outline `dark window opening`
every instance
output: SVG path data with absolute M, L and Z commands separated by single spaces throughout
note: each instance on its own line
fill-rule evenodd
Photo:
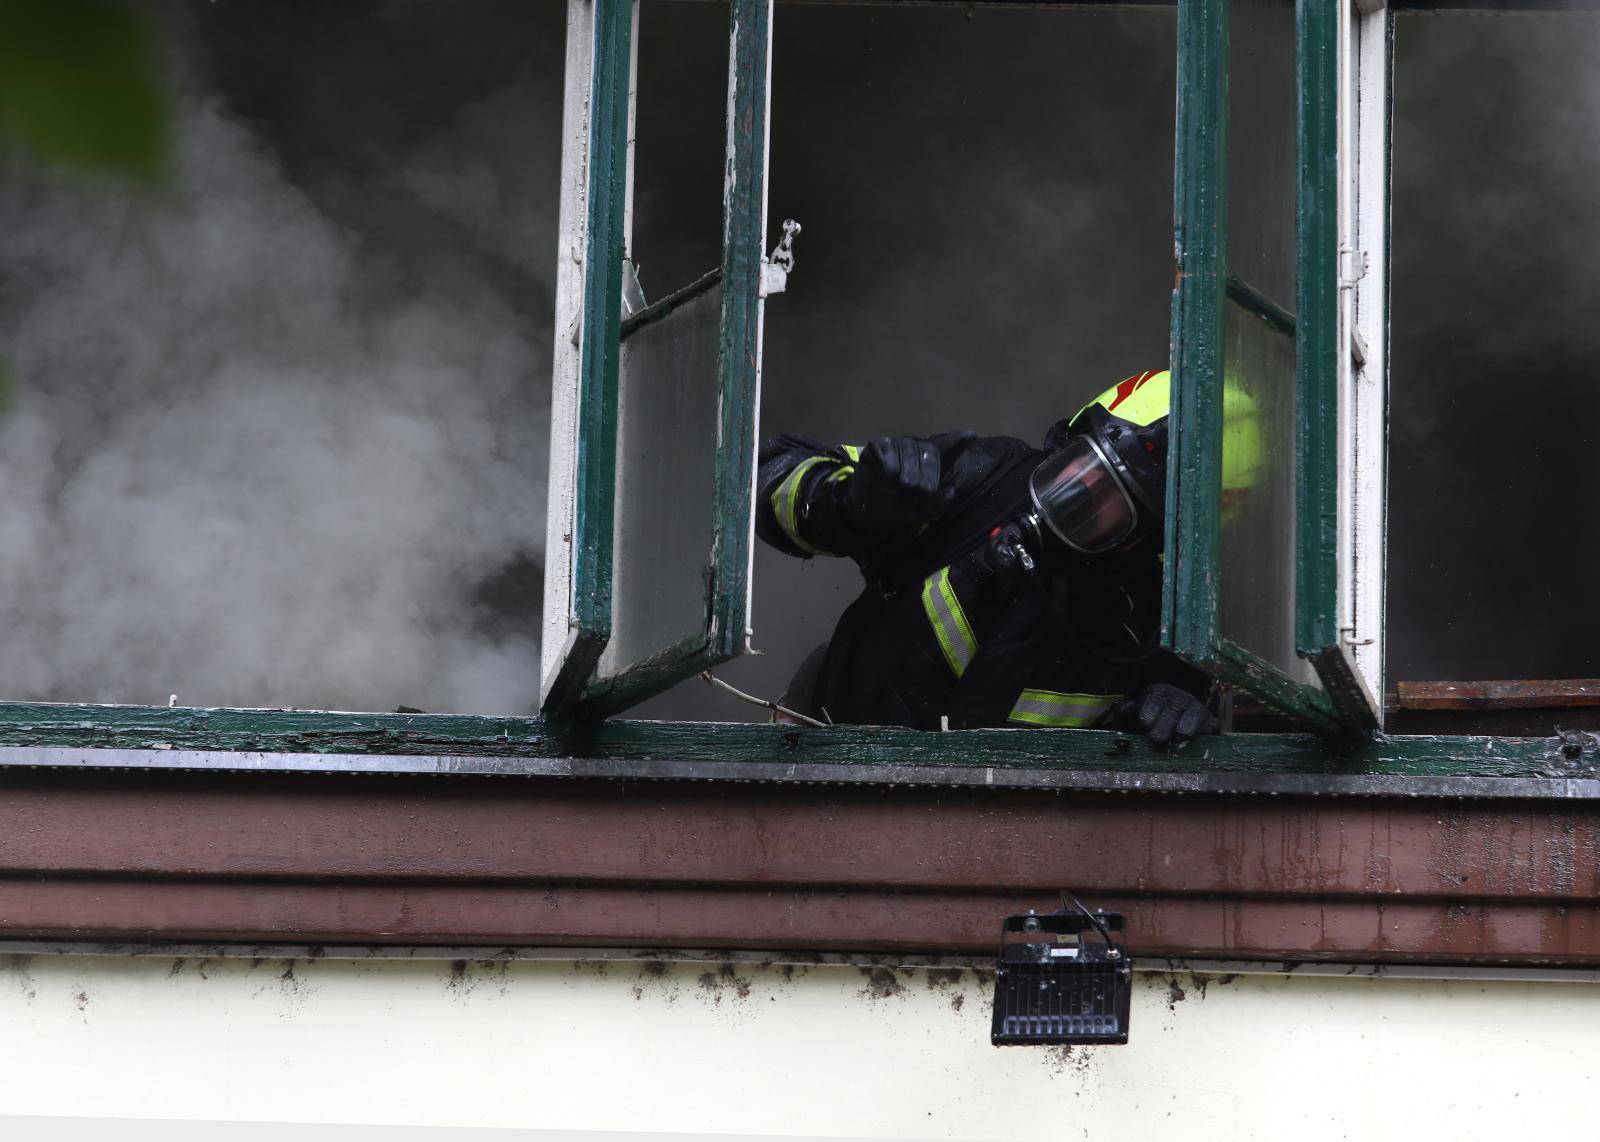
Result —
M 1398 732 L 1548 733 L 1597 721 L 1583 709 L 1600 673 L 1600 609 L 1594 605 L 1592 558 L 1600 511 L 1591 493 L 1600 475 L 1596 424 L 1600 414 L 1600 282 L 1592 271 L 1600 255 L 1594 188 L 1600 181 L 1600 108 L 1590 76 L 1600 52 L 1600 12 L 1401 14 L 1396 18 L 1393 147 L 1392 355 L 1389 510 L 1388 671 L 1393 727 Z M 1467 694 L 1417 683 L 1474 679 L 1531 681 L 1478 687 Z
M 796 431 L 830 443 L 859 443 L 874 435 L 972 430 L 1040 442 L 1046 428 L 1125 376 L 1165 367 L 1169 353 L 1175 28 L 1172 9 L 1076 10 L 780 5 L 775 16 L 768 235 L 775 242 L 784 217 L 804 223 L 787 292 L 768 300 L 760 436 Z M 640 19 L 634 246 L 647 290 L 686 279 L 717 262 L 716 189 L 707 190 L 704 169 L 721 154 L 723 125 L 684 112 L 725 87 L 726 15 L 721 5 L 645 4 Z M 862 582 L 848 559 L 796 560 L 758 544 L 755 563 L 754 646 L 765 653 L 724 664 L 716 673 L 750 692 L 776 698 L 801 660 L 825 639 Z M 630 717 L 726 721 L 765 720 L 765 714 L 691 680 L 631 710 Z

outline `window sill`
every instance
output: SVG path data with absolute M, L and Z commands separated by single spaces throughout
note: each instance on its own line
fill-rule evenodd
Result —
M 1137 736 L 1094 730 L 1001 729 L 927 733 L 896 728 L 838 727 L 823 729 L 770 725 L 610 721 L 566 730 L 533 718 L 37 704 L 0 704 L 0 767 L 103 768 L 752 780 L 1313 794 L 1556 797 L 1600 796 L 1600 735 L 1575 730 L 1549 737 L 1381 736 L 1360 745 L 1342 745 L 1304 734 L 1234 734 L 1201 738 L 1173 752 L 1156 749 Z
M 985 954 L 1007 912 L 1054 908 L 1059 887 L 1129 915 L 1134 952 L 1145 956 L 1600 965 L 1599 787 L 1592 734 L 1542 738 L 1389 738 L 1343 753 L 1310 736 L 1253 734 L 1211 738 L 1170 754 L 1108 731 L 1002 730 L 926 735 L 902 730 L 614 722 L 563 733 L 535 719 L 32 705 L 0 708 L 0 939 L 748 948 Z

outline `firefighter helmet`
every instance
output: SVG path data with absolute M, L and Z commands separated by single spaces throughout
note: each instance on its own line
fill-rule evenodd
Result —
M 1094 553 L 1115 549 L 1155 530 L 1164 518 L 1171 373 L 1153 370 L 1132 376 L 1100 394 L 1069 420 L 1065 438 L 1046 442 L 1061 444 L 1035 471 L 1029 488 L 1037 516 L 1059 539 L 1079 552 Z M 1244 493 L 1256 483 L 1264 456 L 1254 400 L 1241 387 L 1224 385 L 1223 518 L 1233 516 Z

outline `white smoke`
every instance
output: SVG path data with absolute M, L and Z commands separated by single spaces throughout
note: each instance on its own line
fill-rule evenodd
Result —
M 0 691 L 4 699 L 164 703 L 173 692 L 185 704 L 525 713 L 537 696 L 537 594 L 545 509 L 554 137 L 559 108 L 529 107 L 530 88 L 518 81 L 456 113 L 451 127 L 373 165 L 384 181 L 339 185 L 343 195 L 370 197 L 374 223 L 353 222 L 292 181 L 267 142 L 194 82 L 178 98 L 174 179 L 158 196 L 56 185 L 14 170 L 0 182 L 0 347 L 13 384 L 0 426 Z

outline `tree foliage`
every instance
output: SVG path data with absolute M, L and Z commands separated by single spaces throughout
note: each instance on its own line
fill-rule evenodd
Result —
M 165 170 L 168 147 L 168 95 L 146 11 L 124 0 L 0 0 L 0 148 L 20 152 L 33 165 L 84 175 L 112 174 L 147 182 L 157 181 Z
M 147 13 L 125 0 L 0 0 L 0 156 L 10 151 L 34 167 L 82 177 L 113 176 L 152 185 L 165 174 L 168 155 L 169 97 Z M 0 405 L 8 395 L 11 379 L 4 359 L 0 355 Z

